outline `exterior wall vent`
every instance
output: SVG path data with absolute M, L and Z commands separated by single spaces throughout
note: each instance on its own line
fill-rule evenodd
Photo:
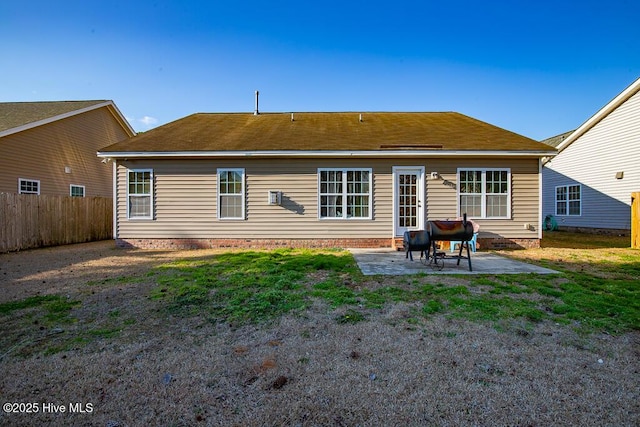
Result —
M 270 190 L 268 193 L 268 204 L 271 205 L 278 205 L 278 206 L 282 204 L 282 192 L 280 191 Z

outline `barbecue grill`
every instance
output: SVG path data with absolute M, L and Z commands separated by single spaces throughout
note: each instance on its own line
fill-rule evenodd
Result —
M 420 251 L 422 257 L 425 251 L 429 252 L 431 245 L 431 241 L 428 232 L 424 230 L 418 231 L 404 231 L 403 243 L 406 254 L 405 258 L 409 257 L 412 262 L 413 260 L 412 251 Z
M 473 238 L 474 232 L 473 222 L 467 221 L 465 213 L 462 221 L 458 220 L 448 221 L 441 220 L 427 221 L 426 230 L 429 236 L 431 247 L 427 251 L 427 257 L 431 266 L 442 269 L 444 265 L 444 259 L 447 258 L 444 252 L 437 250 L 437 242 L 442 241 L 453 241 L 462 242 L 457 256 L 450 257 L 458 260 L 456 265 L 459 265 L 461 259 L 468 259 L 469 271 L 472 271 L 472 267 L 468 241 Z M 463 249 L 466 249 L 466 256 L 462 255 Z
M 406 253 L 405 258 L 409 258 L 413 261 L 412 251 L 420 251 L 420 259 L 422 262 L 440 270 L 444 267 L 444 260 L 448 258 L 457 259 L 457 265 L 459 265 L 461 259 L 468 259 L 469 271 L 472 271 L 472 267 L 469 246 L 469 242 L 474 238 L 474 232 L 477 232 L 472 222 L 468 220 L 465 213 L 462 220 L 443 220 L 427 221 L 426 226 L 426 230 L 412 231 L 404 231 L 403 242 Z M 453 256 L 446 256 L 445 252 L 437 249 L 437 241 L 461 242 L 458 254 Z M 466 249 L 466 257 L 461 253 Z

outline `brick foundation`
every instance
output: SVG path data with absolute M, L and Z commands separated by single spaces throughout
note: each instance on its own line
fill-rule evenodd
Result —
M 540 239 L 521 239 L 515 238 L 511 239 L 507 238 L 478 238 L 477 243 L 478 249 L 496 249 L 494 250 L 503 249 L 523 249 L 540 248 Z
M 264 249 L 283 248 L 388 248 L 392 247 L 392 238 L 384 239 L 380 238 L 368 239 L 342 239 L 338 238 L 334 239 L 195 239 L 191 238 L 185 239 L 177 238 L 175 239 L 116 239 L 116 246 L 122 248 L 161 249 L 177 250 L 190 249 L 235 248 L 260 248 Z
M 392 248 L 398 250 L 403 250 L 403 244 L 402 239 L 395 239 L 391 238 L 355 239 L 338 238 L 334 239 L 191 239 L 116 239 L 116 247 L 123 248 L 158 249 L 173 250 L 227 248 L 259 248 L 263 249 L 284 248 Z M 540 239 L 479 238 L 477 242 L 478 249 L 513 249 L 540 248 Z M 449 242 L 444 242 L 447 249 Z
M 521 249 L 540 248 L 540 239 L 518 239 L 496 238 L 477 238 L 477 250 L 486 249 L 492 249 L 496 250 L 501 249 Z M 403 239 L 396 239 L 394 248 L 398 250 L 404 250 L 403 245 Z M 443 241 L 439 243 L 439 248 L 445 250 L 450 250 L 449 242 Z

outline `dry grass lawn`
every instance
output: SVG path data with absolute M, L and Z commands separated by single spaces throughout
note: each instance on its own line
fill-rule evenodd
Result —
M 507 425 L 530 426 L 636 426 L 640 424 L 640 333 L 636 327 L 615 333 L 584 329 L 548 318 L 535 321 L 519 318 L 474 320 L 453 316 L 445 310 L 426 316 L 417 315 L 425 301 L 395 300 L 370 308 L 355 307 L 365 318 L 348 322 L 353 305 L 333 304 L 322 298 L 311 298 L 306 307 L 258 323 L 217 321 L 203 310 L 182 311 L 170 308 L 154 295 L 161 292 L 159 267 L 182 259 L 200 263 L 214 258 L 220 251 L 163 252 L 114 249 L 112 242 L 99 242 L 0 255 L 0 305 L 7 313 L 0 312 L 2 336 L 0 340 L 0 403 L 26 403 L 38 413 L 0 413 L 0 425 L 189 426 L 252 426 L 275 425 L 308 426 L 484 426 Z M 504 252 L 510 256 L 595 277 L 617 277 L 638 270 L 640 254 L 614 239 L 597 241 L 563 236 L 546 238 L 543 249 Z M 361 278 L 347 285 L 363 290 L 391 286 L 405 289 L 432 284 L 449 287 L 464 285 L 473 293 L 483 291 L 467 278 L 422 276 L 415 278 Z M 631 270 L 616 271 L 615 262 L 635 265 Z M 52 404 L 66 409 L 66 413 L 54 413 Z M 85 413 L 81 413 L 71 403 L 83 403 Z

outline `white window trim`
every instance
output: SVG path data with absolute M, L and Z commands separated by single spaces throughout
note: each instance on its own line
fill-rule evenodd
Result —
M 132 220 L 153 220 L 154 216 L 154 174 L 153 169 L 148 168 L 144 169 L 126 169 L 126 197 L 127 215 L 127 219 Z M 132 196 L 129 192 L 129 177 L 131 172 L 150 172 L 150 216 L 139 216 L 131 217 L 130 210 L 130 197 Z M 139 196 L 141 195 L 134 194 L 133 197 Z
M 241 221 L 246 220 L 246 183 L 245 168 L 218 168 L 216 177 L 217 185 L 217 219 L 224 221 Z M 221 204 L 220 181 L 220 176 L 222 172 L 237 172 L 241 174 L 242 183 L 241 186 L 242 190 L 241 194 L 242 206 L 242 212 L 241 217 L 222 217 L 220 208 Z
M 73 188 L 75 187 L 82 188 L 82 196 L 74 196 L 77 197 L 85 197 L 86 195 L 86 189 L 84 185 L 70 184 L 69 191 L 69 195 L 72 196 L 73 196 Z
M 556 216 L 569 217 L 577 217 L 582 216 L 582 210 L 583 200 L 582 189 L 581 184 L 569 184 L 563 185 L 555 186 L 554 191 L 554 210 Z M 569 187 L 578 187 L 580 191 L 580 200 L 579 198 L 580 206 L 580 214 L 570 214 L 569 205 L 570 200 L 569 197 Z M 566 206 L 566 214 L 558 214 L 557 209 L 558 205 L 557 194 L 557 188 L 565 188 L 567 197 L 566 201 L 564 201 Z
M 373 212 L 372 208 L 373 200 L 373 175 L 372 168 L 317 168 L 317 218 L 322 221 L 346 221 L 344 220 L 353 221 L 363 220 L 365 221 L 373 219 Z M 347 212 L 347 194 L 346 176 L 348 171 L 365 171 L 369 173 L 369 190 L 368 194 L 369 198 L 368 209 L 369 215 L 365 217 L 321 217 L 321 195 L 320 191 L 321 185 L 321 171 L 333 171 L 342 173 L 343 190 L 342 194 L 343 198 L 343 212 Z
M 41 187 L 40 180 L 32 179 L 18 178 L 18 194 L 33 194 L 40 195 Z M 38 186 L 38 188 L 37 192 L 33 193 L 34 192 L 24 192 L 21 190 L 23 181 L 24 182 L 36 182 Z
M 492 168 L 488 167 L 480 168 L 466 167 L 468 168 L 457 168 L 457 197 L 456 201 L 458 218 L 464 214 L 460 210 L 460 198 L 462 193 L 460 191 L 460 171 L 481 171 L 481 183 L 482 187 L 481 200 L 481 216 L 469 216 L 470 219 L 478 219 L 499 220 L 512 219 L 511 198 L 512 200 L 512 183 L 511 168 Z M 492 172 L 497 171 L 501 172 L 506 170 L 507 174 L 507 186 L 508 184 L 507 193 L 507 215 L 503 217 L 487 216 L 486 211 L 487 213 L 486 199 L 488 194 L 486 192 L 486 174 L 487 170 Z

